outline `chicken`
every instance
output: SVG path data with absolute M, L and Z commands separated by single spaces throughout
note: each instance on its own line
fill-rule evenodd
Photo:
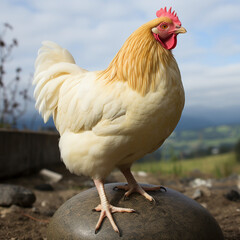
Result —
M 184 104 L 184 91 L 178 66 L 171 52 L 176 45 L 178 34 L 186 32 L 174 11 L 165 7 L 157 11 L 157 18 L 143 25 L 130 35 L 120 50 L 106 69 L 102 71 L 88 71 L 77 66 L 72 56 L 67 50 L 62 48 L 55 43 L 48 41 L 44 42 L 39 52 L 35 65 L 36 70 L 34 77 L 36 106 L 46 123 L 52 114 L 56 128 L 60 134 L 59 147 L 63 161 L 70 172 L 79 175 L 83 174 L 91 177 L 95 183 L 100 199 L 100 204 L 94 209 L 100 212 L 100 217 L 96 226 L 95 233 L 99 230 L 105 216 L 109 219 L 114 230 L 119 233 L 119 229 L 112 217 L 112 213 L 119 212 L 134 212 L 134 209 L 123 208 L 112 206 L 109 202 L 104 189 L 104 181 L 114 168 L 118 168 L 125 175 L 128 185 L 117 188 L 126 189 L 125 198 L 134 192 L 138 192 L 152 202 L 153 198 L 145 191 L 160 189 L 161 187 L 146 189 L 139 185 L 130 171 L 132 164 L 141 157 L 158 149 L 172 132 L 180 119 Z

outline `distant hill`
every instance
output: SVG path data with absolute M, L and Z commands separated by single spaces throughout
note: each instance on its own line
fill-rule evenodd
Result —
M 189 130 L 200 129 L 208 127 L 218 126 L 221 125 L 225 125 L 240 124 L 240 107 L 236 106 L 235 107 L 219 108 L 198 107 L 194 106 L 196 107 L 186 107 L 183 112 L 182 117 L 178 125 L 176 130 Z
M 198 129 L 190 130 L 179 130 L 174 132 L 165 142 L 161 149 L 166 159 L 166 155 L 171 156 L 171 151 L 175 151 L 179 156 L 180 154 L 184 157 L 190 157 L 211 154 L 215 151 L 216 152 L 221 152 L 221 153 L 225 152 L 232 151 L 235 145 L 240 138 L 240 124 L 227 125 L 221 125 L 210 127 L 205 128 L 197 130 Z
M 176 130 L 195 130 L 202 129 L 208 127 L 214 126 L 217 125 L 213 122 L 209 120 L 202 117 L 200 117 L 188 116 L 183 114 L 177 126 Z

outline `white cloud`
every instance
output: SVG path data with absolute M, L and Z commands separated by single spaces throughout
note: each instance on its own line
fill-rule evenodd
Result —
M 8 22 L 14 26 L 14 31 L 11 35 L 17 37 L 19 41 L 19 47 L 14 52 L 11 68 L 21 65 L 26 76 L 34 71 L 33 67 L 38 48 L 43 40 L 51 40 L 55 41 L 70 51 L 80 66 L 90 70 L 101 69 L 107 66 L 129 35 L 138 27 L 145 22 L 155 18 L 156 11 L 166 5 L 169 9 L 170 5 L 176 10 L 183 25 L 189 32 L 178 37 L 178 45 L 174 52 L 182 73 L 187 97 L 187 104 L 210 104 L 223 103 L 232 104 L 240 100 L 237 93 L 240 89 L 239 76 L 240 60 L 238 56 L 240 49 L 238 42 L 240 35 L 239 18 L 240 4 L 233 0 L 227 1 L 211 0 L 207 1 L 167 0 L 131 0 L 93 0 L 89 1 L 71 0 L 66 1 L 54 0 L 32 0 L 20 1 L 0 1 L 1 14 L 0 22 Z M 228 101 L 224 101 L 227 95 Z
M 194 64 L 186 64 L 182 66 L 182 72 L 186 95 L 186 105 L 200 105 L 218 107 L 225 107 L 233 105 L 239 105 L 240 99 L 240 94 L 239 96 L 240 88 L 240 63 L 236 64 L 230 64 L 225 66 L 215 67 L 206 65 Z
M 239 38 L 231 36 L 232 35 L 229 35 L 222 37 L 217 43 L 214 48 L 215 54 L 218 54 L 222 56 L 230 56 L 239 55 L 240 53 L 240 45 Z

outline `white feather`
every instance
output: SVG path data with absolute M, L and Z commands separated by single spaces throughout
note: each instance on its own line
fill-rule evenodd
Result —
M 184 101 L 184 96 L 179 71 L 177 66 L 174 61 L 169 74 L 161 73 L 155 73 L 160 80 L 155 92 L 150 92 L 143 97 L 137 92 L 131 89 L 125 81 L 116 81 L 109 84 L 102 80 L 98 79 L 98 72 L 89 72 L 77 66 L 72 56 L 69 52 L 53 42 L 43 42 L 43 47 L 39 50 L 39 54 L 36 61 L 36 70 L 34 78 L 34 83 L 36 86 L 34 93 L 36 100 L 36 107 L 42 115 L 45 123 L 53 113 L 54 117 L 54 122 L 61 136 L 59 144 L 62 158 L 65 164 L 69 170 L 77 174 L 84 174 L 96 178 L 104 178 L 112 171 L 114 167 L 126 164 L 130 164 L 139 158 L 159 147 L 174 129 L 180 117 Z M 167 84 L 175 80 L 174 84 Z M 162 71 L 166 71 L 164 67 Z
M 59 91 L 62 84 L 66 79 L 70 75 L 75 75 L 83 73 L 87 71 L 77 66 L 71 54 L 67 50 L 62 48 L 54 42 L 45 41 L 39 51 L 35 64 L 36 71 L 35 72 L 33 83 L 36 87 L 34 91 L 34 96 L 36 100 L 36 107 L 42 115 L 45 122 L 47 121 L 57 107 Z

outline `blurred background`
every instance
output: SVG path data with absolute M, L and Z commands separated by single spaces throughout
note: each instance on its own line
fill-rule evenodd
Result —
M 176 11 L 183 26 L 189 32 L 178 37 L 178 43 L 173 52 L 180 68 L 186 96 L 185 108 L 178 126 L 170 137 L 156 152 L 141 159 L 133 166 L 134 175 L 138 182 L 161 184 L 175 189 L 196 200 L 211 212 L 222 228 L 226 239 L 240 239 L 240 210 L 238 201 L 240 201 L 240 46 L 240 0 L 180 0 L 176 1 L 168 0 L 91 0 L 87 1 L 79 0 L 0 0 L 0 177 L 0 181 L 12 191 L 21 192 L 21 187 L 26 187 L 32 194 L 28 203 L 17 203 L 15 198 L 6 204 L 2 191 L 4 185 L 0 184 L 0 235 L 7 239 L 46 239 L 46 229 L 53 214 L 63 202 L 80 192 L 93 186 L 92 180 L 82 176 L 78 177 L 70 174 L 60 160 L 58 145 L 58 134 L 51 119 L 46 125 L 34 107 L 32 80 L 34 72 L 34 62 L 42 41 L 47 40 L 54 41 L 70 51 L 79 66 L 88 70 L 100 70 L 106 68 L 129 35 L 140 26 L 156 17 L 155 12 L 164 6 L 171 7 Z M 106 182 L 125 181 L 117 170 L 109 176 Z M 14 189 L 11 184 L 18 185 Z

